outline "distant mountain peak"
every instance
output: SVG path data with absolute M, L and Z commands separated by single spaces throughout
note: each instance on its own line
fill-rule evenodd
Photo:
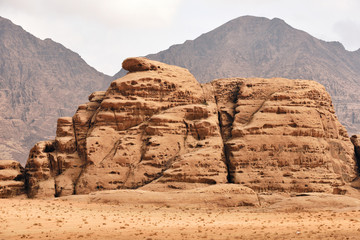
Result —
M 360 130 L 360 97 L 358 93 L 360 89 L 360 49 L 353 52 L 347 51 L 340 42 L 327 42 L 316 38 L 303 31 L 294 28 L 279 18 L 268 19 L 264 17 L 242 16 L 226 23 L 209 32 L 204 34 L 193 40 L 189 40 L 182 44 L 173 45 L 168 49 L 155 54 L 145 56 L 150 59 L 180 66 L 189 69 L 199 82 L 208 82 L 216 78 L 239 77 L 262 77 L 266 78 L 279 77 L 316 80 L 325 86 L 331 95 L 339 118 L 351 134 Z M 120 72 L 113 77 L 121 77 L 124 72 Z
M 77 54 L 58 43 L 50 39 L 41 40 L 6 18 L 0 17 L 0 117 L 0 159 L 14 159 L 24 163 L 30 148 L 36 141 L 55 135 L 55 124 L 58 117 L 72 115 L 77 105 L 85 100 L 89 94 L 96 89 L 104 89 L 112 81 L 110 77 L 100 73 L 90 66 Z

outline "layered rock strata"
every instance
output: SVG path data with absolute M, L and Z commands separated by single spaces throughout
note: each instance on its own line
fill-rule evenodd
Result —
M 186 189 L 220 183 L 233 183 L 240 184 L 258 191 L 315 192 L 342 192 L 342 188 L 356 178 L 356 165 L 353 147 L 344 128 L 336 118 L 330 98 L 322 85 L 312 81 L 280 79 L 221 79 L 202 85 L 185 69 L 142 58 L 131 58 L 124 61 L 123 67 L 130 72 L 122 78 L 113 81 L 106 92 L 96 92 L 90 95 L 88 103 L 80 105 L 75 115 L 71 118 L 59 118 L 55 140 L 40 142 L 31 150 L 26 167 L 26 181 L 29 197 L 61 196 L 75 194 L 82 194 L 100 190 L 141 188 L 151 190 Z
M 243 184 L 257 191 L 271 191 L 276 190 L 294 192 L 332 192 L 350 182 L 356 177 L 356 164 L 352 145 L 343 126 L 338 121 L 332 106 L 330 97 L 323 86 L 313 81 L 279 79 L 238 79 L 218 79 L 211 83 L 214 88 L 218 106 L 220 122 L 230 174 L 230 182 Z M 225 95 L 223 89 L 227 90 Z
M 11 197 L 25 193 L 24 180 L 24 169 L 20 164 L 20 163 L 14 160 L 0 160 L 0 198 Z

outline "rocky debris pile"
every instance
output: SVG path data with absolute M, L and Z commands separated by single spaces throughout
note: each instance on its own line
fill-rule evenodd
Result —
M 162 191 L 182 190 L 217 184 L 230 183 L 239 184 L 255 191 L 314 192 L 343 193 L 357 175 L 356 163 L 353 146 L 343 126 L 338 122 L 329 96 L 322 85 L 312 81 L 280 79 L 241 78 L 221 79 L 202 85 L 185 69 L 142 58 L 128 58 L 122 65 L 131 72 L 122 78 L 113 81 L 106 92 L 96 92 L 90 95 L 88 103 L 80 105 L 74 117 L 59 118 L 55 140 L 39 142 L 31 149 L 26 168 L 26 181 L 29 197 L 61 196 L 87 193 L 100 190 L 129 189 L 138 189 Z
M 0 160 L 0 198 L 11 197 L 25 193 L 24 180 L 24 169 L 20 164 L 19 162 L 12 160 Z

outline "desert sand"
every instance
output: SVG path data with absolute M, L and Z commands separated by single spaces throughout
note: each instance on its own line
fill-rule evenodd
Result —
M 359 239 L 360 231 L 360 199 L 347 196 L 315 193 L 295 195 L 275 194 L 258 194 L 259 206 L 231 206 L 233 196 L 229 194 L 222 194 L 231 201 L 220 203 L 217 198 L 219 194 L 208 191 L 197 192 L 196 198 L 194 192 L 182 192 L 180 201 L 176 201 L 177 192 L 151 192 L 135 190 L 119 190 L 98 192 L 93 194 L 46 199 L 26 199 L 24 195 L 13 199 L 0 199 L 0 240 L 17 239 Z

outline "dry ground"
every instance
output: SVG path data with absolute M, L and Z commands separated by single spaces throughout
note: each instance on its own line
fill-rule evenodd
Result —
M 167 204 L 162 201 L 156 201 L 152 197 L 151 201 L 139 203 L 126 203 L 129 192 L 121 193 L 110 192 L 105 195 L 126 199 L 123 201 L 115 201 L 105 197 L 104 193 L 99 193 L 91 196 L 78 196 L 58 199 L 32 200 L 23 198 L 9 199 L 0 199 L 0 240 L 17 239 L 176 239 L 337 239 L 360 239 L 360 199 L 343 196 L 314 194 L 309 196 L 286 197 L 274 195 L 264 195 L 259 197 L 261 203 L 261 207 L 247 206 L 227 207 L 210 201 L 206 204 L 189 204 L 184 200 Z M 146 193 L 142 192 L 142 198 L 146 200 Z M 207 193 L 205 197 L 211 199 L 211 194 Z M 164 198 L 163 193 L 159 193 L 160 198 Z

